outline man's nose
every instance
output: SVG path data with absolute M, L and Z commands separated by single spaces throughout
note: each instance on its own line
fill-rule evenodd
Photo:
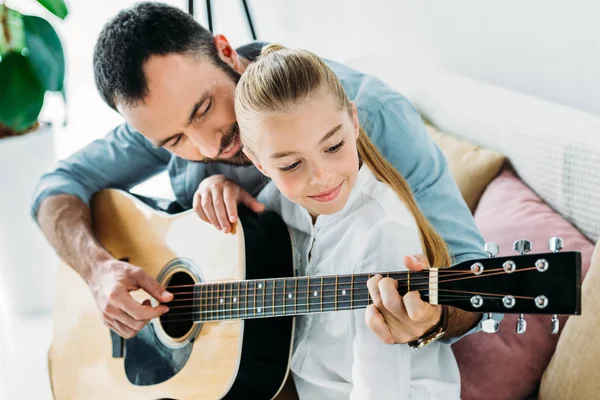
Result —
M 222 136 L 219 131 L 199 131 L 189 134 L 192 141 L 199 150 L 203 157 L 208 158 L 215 158 L 219 155 L 220 151 L 221 142 Z

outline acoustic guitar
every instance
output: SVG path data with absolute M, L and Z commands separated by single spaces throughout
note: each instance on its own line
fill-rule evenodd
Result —
M 92 295 L 83 280 L 66 264 L 60 266 L 55 306 L 53 341 L 49 354 L 50 378 L 55 399 L 181 399 L 207 400 L 220 399 L 272 399 L 279 395 L 287 379 L 292 348 L 295 315 L 365 308 L 371 302 L 366 285 L 371 274 L 294 277 L 293 255 L 288 228 L 276 214 L 269 212 L 256 214 L 242 208 L 235 234 L 225 234 L 199 219 L 192 210 L 171 213 L 156 208 L 157 203 L 117 190 L 104 190 L 92 199 L 93 229 L 101 244 L 115 257 L 140 267 L 174 294 L 167 313 L 152 321 L 133 338 L 125 340 L 103 325 Z M 524 314 L 553 314 L 549 327 L 554 334 L 558 332 L 557 314 L 580 314 L 581 257 L 579 252 L 561 252 L 561 239 L 552 238 L 550 253 L 526 254 L 530 249 L 527 240 L 515 243 L 519 254 L 509 257 L 493 257 L 460 263 L 450 268 L 410 272 L 390 272 L 382 275 L 398 280 L 400 293 L 418 289 L 424 300 L 434 304 L 447 304 L 470 312 L 520 314 L 518 333 L 526 332 Z M 484 331 L 498 331 L 497 322 L 487 316 L 481 321 Z M 143 291 L 134 291 L 132 296 L 140 302 L 151 297 Z M 486 247 L 491 257 L 498 252 L 492 243 Z

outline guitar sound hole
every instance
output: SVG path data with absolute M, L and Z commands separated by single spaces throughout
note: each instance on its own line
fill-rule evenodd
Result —
M 172 338 L 177 339 L 186 335 L 194 325 L 193 321 L 194 317 L 194 304 L 193 297 L 195 281 L 187 272 L 175 272 L 168 283 L 168 289 L 174 296 L 173 300 L 166 305 L 169 306 L 169 312 L 160 317 L 161 324 L 166 334 Z

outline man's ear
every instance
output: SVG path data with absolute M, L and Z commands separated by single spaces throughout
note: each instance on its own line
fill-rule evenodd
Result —
M 355 138 L 358 139 L 360 131 L 360 123 L 359 123 L 357 111 L 355 103 L 351 101 L 350 103 L 352 108 L 352 117 L 351 117 L 355 133 Z
M 213 39 L 216 49 L 221 60 L 228 64 L 228 65 L 239 73 L 243 73 L 243 65 L 237 53 L 233 47 L 229 43 L 225 36 L 220 34 L 216 34 Z
M 260 163 L 256 157 L 254 157 L 252 153 L 245 148 L 241 149 L 245 155 L 255 166 L 263 175 L 268 177 L 268 175 L 265 171 L 263 167 Z

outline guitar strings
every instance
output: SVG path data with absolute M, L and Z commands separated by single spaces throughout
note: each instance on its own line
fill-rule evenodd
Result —
M 332 279 L 336 277 L 336 275 L 317 275 L 313 276 L 284 277 L 270 278 L 233 281 L 214 281 L 191 284 L 183 285 L 169 285 L 164 288 L 176 288 L 193 287 L 202 285 L 222 284 L 236 282 L 255 282 L 270 281 L 280 279 L 289 279 L 312 278 L 318 279 L 322 277 L 328 279 Z M 388 272 L 381 272 L 370 274 L 365 273 L 363 274 L 355 274 L 353 275 L 361 277 L 389 274 L 403 274 L 408 275 L 408 271 L 392 271 Z M 414 278 L 410 278 L 411 283 L 415 279 L 427 279 L 429 276 L 429 270 L 423 270 L 419 271 L 410 271 L 410 273 L 415 275 L 420 274 L 427 276 L 417 276 Z M 462 271 L 447 269 L 438 269 L 438 272 L 451 273 L 459 275 L 469 275 L 473 273 L 472 271 Z M 337 275 L 338 278 L 348 278 L 354 276 L 350 274 Z M 497 269 L 491 269 L 490 272 L 500 270 L 505 271 L 501 268 Z M 404 279 L 397 279 L 398 281 L 402 281 Z
M 239 290 L 252 290 L 256 291 L 259 287 L 249 288 L 240 287 L 235 289 L 232 287 L 213 290 L 216 284 L 214 283 L 202 283 L 193 285 L 212 289 L 198 292 L 174 292 L 174 298 L 171 302 L 162 304 L 167 305 L 177 301 L 195 301 L 208 300 L 208 298 L 221 298 L 229 300 L 240 296 L 233 293 Z M 474 279 L 500 275 L 505 274 L 505 270 L 501 268 L 477 275 L 473 275 L 469 272 L 470 276 L 451 279 L 444 279 L 445 277 L 436 281 L 431 281 L 427 278 L 423 277 L 426 281 L 413 283 L 413 279 L 409 280 L 397 279 L 396 281 L 410 283 L 410 288 L 428 288 L 432 285 L 470 279 Z M 360 289 L 362 288 L 354 288 L 355 284 L 363 284 L 354 282 L 315 283 L 309 282 L 306 286 L 307 292 L 312 292 L 319 288 L 325 288 L 317 291 L 324 292 L 337 292 L 343 290 L 351 291 Z M 266 296 L 266 292 L 262 293 L 242 295 L 247 298 L 260 297 Z M 530 271 L 536 269 L 536 267 L 518 269 L 512 273 Z M 190 297 L 176 297 L 181 294 L 205 295 L 201 297 L 192 296 Z M 275 295 L 284 294 L 285 291 L 277 292 L 278 289 L 283 289 L 283 287 L 275 287 Z M 398 289 L 403 288 L 408 288 L 408 284 L 399 284 Z M 231 284 L 245 281 L 229 281 L 222 284 Z M 492 295 L 503 296 L 508 294 L 500 294 L 484 293 L 487 295 Z M 350 285 L 353 287 L 340 287 L 340 285 Z M 266 289 L 266 283 L 259 291 Z M 270 291 L 269 296 L 274 292 Z M 297 290 L 297 285 L 293 288 Z M 320 279 L 317 275 L 315 278 Z M 259 280 L 255 282 L 261 283 Z
M 263 305 L 258 312 L 258 307 L 251 307 L 236 309 L 228 309 L 204 311 L 199 311 L 187 313 L 167 313 L 160 317 L 161 322 L 169 323 L 182 322 L 202 322 L 247 319 L 266 317 L 271 317 L 297 315 L 330 312 L 365 308 L 372 303 L 368 301 L 370 299 L 361 299 L 362 303 L 356 304 L 356 301 L 345 300 L 338 303 L 335 309 L 323 310 L 321 305 L 332 305 L 336 302 L 330 302 L 320 303 L 316 305 L 310 303 L 291 305 Z M 439 298 L 438 304 L 445 304 L 442 302 L 459 299 L 468 299 L 472 296 L 454 296 L 450 295 Z M 286 310 L 291 312 L 288 314 L 275 314 L 276 310 L 279 311 Z M 297 310 L 303 307 L 307 311 Z M 194 319 L 195 316 L 200 316 L 199 320 Z M 177 318 L 183 316 L 186 318 Z

